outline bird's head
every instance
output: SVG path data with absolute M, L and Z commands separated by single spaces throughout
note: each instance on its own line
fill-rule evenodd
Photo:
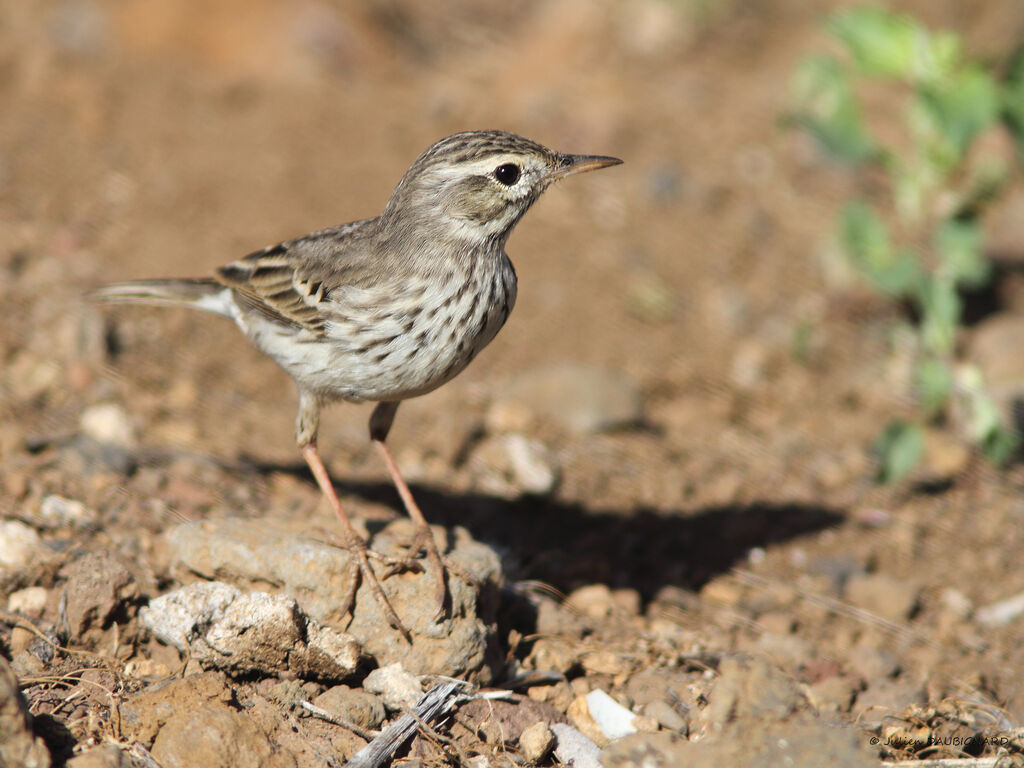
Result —
M 573 174 L 620 164 L 620 159 L 603 156 L 561 154 L 516 134 L 502 131 L 470 131 L 452 135 L 434 144 L 416 160 L 396 187 L 383 216 L 395 220 L 402 218 L 442 229 L 448 236 L 477 241 L 503 242 L 513 227 L 544 190 L 555 181 Z

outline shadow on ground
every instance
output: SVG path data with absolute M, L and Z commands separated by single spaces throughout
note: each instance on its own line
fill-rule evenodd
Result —
M 592 583 L 637 590 L 646 603 L 665 585 L 696 590 L 720 573 L 728 571 L 755 547 L 766 547 L 835 526 L 845 518 L 841 511 L 801 504 L 758 503 L 709 507 L 695 510 L 658 511 L 645 509 L 590 511 L 582 505 L 541 498 L 510 500 L 482 494 L 454 494 L 434 487 L 413 485 L 411 490 L 431 524 L 466 527 L 475 538 L 495 548 L 502 557 L 511 580 L 541 580 L 564 592 Z M 339 492 L 386 505 L 400 512 L 402 505 L 390 483 L 343 483 L 335 484 Z M 257 471 L 288 472 L 314 483 L 305 466 L 256 466 Z M 371 533 L 387 522 L 369 521 Z

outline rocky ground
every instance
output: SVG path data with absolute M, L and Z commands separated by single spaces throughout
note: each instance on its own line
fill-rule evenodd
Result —
M 1020 765 L 1024 748 L 1024 568 L 1024 467 L 995 471 L 943 427 L 934 429 L 924 467 L 899 487 L 876 487 L 870 443 L 889 418 L 912 413 L 904 315 L 844 272 L 828 242 L 835 212 L 853 189 L 850 177 L 784 124 L 789 77 L 801 56 L 826 46 L 819 23 L 835 2 L 512 1 L 372 2 L 0 1 L 0 307 L 0 766 L 342 766 L 447 676 L 467 683 L 453 710 L 399 748 L 394 765 L 868 765 L 923 759 L 975 758 L 973 765 Z M 80 297 L 106 281 L 202 273 L 259 247 L 323 226 L 375 214 L 410 161 L 436 138 L 469 127 L 506 127 L 563 150 L 618 155 L 627 163 L 553 188 L 518 227 L 507 247 L 520 275 L 519 302 L 505 330 L 465 373 L 440 391 L 403 405 L 389 441 L 451 562 L 449 612 L 435 623 L 431 579 L 405 572 L 384 585 L 413 642 L 386 627 L 372 598 L 360 590 L 353 615 L 340 615 L 349 564 L 335 522 L 293 446 L 293 385 L 222 320 L 185 311 L 129 308 L 101 312 Z M 965 358 L 982 366 L 1006 406 L 1024 393 L 1023 187 L 1018 183 L 985 220 L 998 273 L 960 340 Z M 366 436 L 367 407 L 339 406 L 326 414 L 320 444 L 342 498 L 377 551 L 399 553 L 411 530 Z M 1015 1 L 899 2 L 933 24 L 958 29 L 979 58 L 999 59 L 1024 33 Z

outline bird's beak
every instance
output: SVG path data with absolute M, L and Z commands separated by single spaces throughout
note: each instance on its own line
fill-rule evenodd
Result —
M 622 160 L 614 157 L 590 155 L 560 155 L 557 167 L 550 172 L 548 177 L 552 182 L 570 175 L 599 169 L 615 165 L 622 164 Z

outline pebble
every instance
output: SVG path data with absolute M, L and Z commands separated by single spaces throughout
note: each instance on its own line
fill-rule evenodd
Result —
M 94 747 L 70 759 L 66 764 L 66 768 L 132 768 L 133 764 L 129 755 L 116 745 L 107 743 Z
M 139 596 L 138 586 L 130 571 L 120 559 L 108 552 L 100 550 L 86 553 L 64 565 L 58 574 L 65 580 L 68 598 L 67 613 L 73 635 L 79 637 L 93 626 L 105 626 L 120 607 Z
M 592 691 L 586 695 L 585 700 L 591 717 L 600 729 L 605 738 L 610 741 L 639 730 L 634 722 L 636 715 L 628 709 L 617 702 L 603 690 L 598 689 Z
M 604 619 L 613 615 L 617 606 L 616 601 L 610 588 L 604 584 L 591 584 L 579 588 L 570 593 L 566 600 L 566 605 L 572 610 L 588 618 L 596 620 Z
M 899 579 L 882 573 L 858 574 L 851 575 L 846 584 L 846 598 L 855 605 L 890 621 L 898 622 L 908 619 L 916 607 L 920 590 L 919 586 L 909 579 Z
M 47 529 L 57 529 L 69 526 L 78 527 L 96 520 L 96 513 L 81 502 L 56 495 L 45 496 L 40 505 L 37 517 L 34 521 L 39 527 Z
M 14 573 L 33 563 L 42 549 L 42 542 L 37 532 L 31 527 L 17 520 L 5 520 L 0 522 L 0 572 Z
M 372 671 L 363 682 L 363 688 L 370 693 L 378 695 L 389 710 L 394 711 L 401 711 L 407 708 L 413 709 L 423 694 L 422 685 L 417 677 L 406 671 L 400 663 L 394 663 Z
M 564 363 L 521 373 L 499 384 L 486 420 L 489 429 L 495 430 L 505 423 L 509 412 L 530 413 L 535 422 L 552 423 L 575 435 L 588 435 L 614 428 L 635 425 L 643 419 L 643 398 L 635 383 L 623 373 L 582 364 Z
M 978 608 L 974 615 L 974 620 L 979 624 L 986 627 L 995 627 L 1004 626 L 1018 620 L 1024 613 L 1024 591 L 1008 598 Z
M 556 723 L 550 726 L 556 737 L 555 754 L 556 758 L 562 763 L 573 768 L 601 768 L 600 755 L 600 749 L 596 744 L 577 729 L 563 723 Z
M 32 586 L 11 593 L 8 598 L 7 605 L 8 612 L 16 613 L 35 618 L 41 617 L 45 609 L 48 596 L 46 588 L 38 586 Z
M 128 415 L 120 405 L 113 403 L 104 403 L 91 406 L 82 413 L 79 423 L 80 429 L 83 434 L 102 444 L 109 444 L 124 448 L 132 448 L 136 443 L 135 432 Z
M 537 722 L 523 730 L 518 742 L 520 751 L 525 759 L 531 763 L 539 763 L 548 755 L 554 744 L 555 738 L 550 728 L 543 722 Z
M 291 672 L 307 679 L 336 680 L 346 677 L 355 671 L 360 658 L 360 646 L 351 636 L 321 625 L 306 616 L 293 598 L 259 592 L 244 593 L 231 585 L 217 582 L 198 582 L 157 598 L 139 612 L 139 623 L 161 640 L 207 665 L 237 673 L 258 672 L 268 674 Z
M 674 707 L 664 700 L 658 700 L 647 703 L 642 709 L 644 715 L 653 719 L 664 729 L 686 735 L 688 731 L 688 721 Z
M 366 690 L 353 689 L 345 685 L 340 685 L 331 688 L 314 698 L 312 702 L 315 706 L 343 717 L 364 728 L 374 730 L 380 727 L 384 720 L 386 715 L 384 703 L 381 698 Z
M 499 497 L 513 499 L 526 495 L 544 496 L 554 492 L 559 482 L 560 472 L 557 459 L 551 451 L 542 443 L 519 434 L 506 434 L 487 438 L 476 447 L 470 457 L 468 464 L 480 490 Z

